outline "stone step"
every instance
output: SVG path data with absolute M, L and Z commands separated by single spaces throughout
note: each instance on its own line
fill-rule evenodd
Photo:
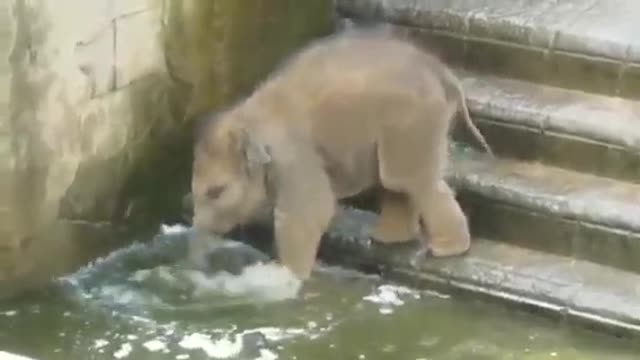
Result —
M 640 274 L 625 271 L 583 260 L 533 250 L 502 242 L 477 237 L 473 239 L 470 251 L 463 256 L 443 258 L 426 257 L 419 251 L 421 246 L 417 241 L 400 244 L 384 245 L 371 241 L 370 236 L 377 215 L 373 212 L 351 208 L 346 208 L 327 231 L 320 245 L 318 257 L 323 262 L 378 274 L 413 287 L 438 291 L 446 294 L 480 296 L 520 308 L 549 315 L 577 326 L 635 338 L 640 337 Z M 272 227 L 254 226 L 230 235 L 230 238 L 247 243 L 275 257 Z
M 516 161 L 508 159 L 490 158 L 485 154 L 469 150 L 462 152 L 454 150 L 448 180 L 457 191 L 459 200 L 470 219 L 470 225 L 474 236 L 485 237 L 532 249 L 583 259 L 629 271 L 640 272 L 640 185 L 581 173 L 531 162 Z
M 497 155 L 527 160 L 534 160 L 569 169 L 640 183 L 640 101 L 597 95 L 527 82 L 458 71 L 466 92 L 468 105 L 474 120 Z M 456 138 L 475 146 L 477 143 L 458 121 L 455 133 Z
M 461 64 L 468 68 L 493 74 L 597 93 L 640 99 L 640 39 L 637 35 L 640 30 L 640 3 L 634 0 L 571 0 L 563 1 L 541 0 L 500 0 L 484 1 L 462 0 L 440 1 L 418 0 L 337 0 L 338 13 L 357 22 L 386 22 L 397 26 L 398 30 L 408 33 L 411 37 L 427 43 L 450 62 Z
M 372 243 L 368 237 L 375 217 L 374 213 L 351 209 L 343 214 L 324 238 L 320 250 L 320 258 L 329 264 L 337 264 L 377 272 L 411 286 L 437 290 L 452 294 L 470 294 L 476 298 L 480 295 L 540 313 L 544 313 L 565 320 L 570 324 L 613 333 L 617 335 L 638 337 L 640 332 L 640 275 L 589 262 L 568 257 L 540 252 L 500 242 L 476 238 L 472 242 L 471 250 L 465 256 L 435 259 L 416 256 L 417 244 L 399 245 L 383 245 Z

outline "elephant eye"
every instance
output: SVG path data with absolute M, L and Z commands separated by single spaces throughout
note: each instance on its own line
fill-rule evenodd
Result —
M 208 188 L 205 194 L 207 198 L 211 200 L 215 200 L 220 197 L 220 195 L 224 192 L 225 188 L 225 186 L 221 185 L 217 186 L 213 186 Z

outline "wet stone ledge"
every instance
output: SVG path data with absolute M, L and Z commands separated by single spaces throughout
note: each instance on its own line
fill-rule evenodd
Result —
M 577 327 L 590 329 L 617 336 L 640 338 L 640 275 L 573 258 L 541 252 L 482 238 L 474 238 L 470 251 L 466 255 L 448 258 L 427 257 L 421 252 L 419 243 L 415 241 L 390 245 L 379 244 L 371 240 L 370 235 L 376 216 L 373 212 L 347 207 L 336 218 L 323 238 L 318 255 L 319 260 L 330 265 L 336 265 L 376 274 L 411 287 L 436 290 L 440 292 L 498 302 L 508 306 L 545 316 Z M 255 225 L 229 235 L 229 238 L 246 243 L 274 256 L 272 232 L 268 226 Z
M 320 252 L 320 258 L 328 263 L 358 268 L 369 272 L 374 271 L 410 286 L 435 288 L 442 291 L 482 297 L 545 314 L 572 324 L 622 336 L 638 337 L 640 330 L 640 275 L 622 271 L 580 260 L 529 250 L 490 240 L 474 239 L 470 252 L 464 256 L 441 259 L 419 257 L 417 243 L 382 245 L 371 242 L 368 234 L 376 217 L 374 213 L 348 208 L 336 221 L 323 240 Z
M 461 64 L 470 69 L 592 92 L 634 98 L 640 98 L 640 40 L 637 36 L 640 24 L 636 19 L 640 17 L 640 4 L 632 0 L 611 2 L 606 0 L 573 0 L 560 2 L 551 0 L 497 0 L 486 3 L 469 0 L 435 1 L 397 0 L 393 1 L 375 0 L 337 0 L 339 14 L 359 22 L 386 22 L 396 25 L 397 30 L 428 44 L 450 61 Z
M 453 155 L 448 174 L 449 183 L 457 190 L 458 198 L 469 218 L 472 231 L 477 236 L 503 241 L 516 246 L 582 259 L 628 271 L 639 273 L 640 231 L 640 185 L 590 175 L 531 162 L 515 161 L 511 159 L 493 159 L 483 154 L 454 147 Z
M 457 71 L 466 92 L 468 106 L 476 123 L 496 154 L 521 160 L 542 162 L 551 165 L 582 172 L 636 183 L 640 182 L 640 102 L 631 100 L 581 92 L 527 82 L 464 71 Z M 478 144 L 460 120 L 455 129 L 455 138 L 473 146 Z
M 45 230 L 35 233 L 18 246 L 11 249 L 0 247 L 0 301 L 11 298 L 34 289 L 48 286 L 57 277 L 70 273 L 100 257 L 105 256 L 130 243 L 129 239 L 138 234 L 105 222 L 99 223 L 92 223 L 84 221 L 60 219 L 50 224 Z
M 478 152 L 468 151 L 464 153 L 455 153 L 447 174 L 453 186 L 459 189 L 470 189 L 484 196 L 504 202 L 569 219 L 577 219 L 584 222 L 640 233 L 640 185 L 622 182 L 528 162 L 519 162 L 508 159 L 495 159 Z

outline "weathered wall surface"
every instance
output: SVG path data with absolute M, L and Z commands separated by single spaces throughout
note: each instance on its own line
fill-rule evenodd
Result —
M 5 56 L 0 59 L 0 229 L 2 229 L 7 215 L 6 201 L 7 197 L 7 181 L 9 177 L 9 170 L 11 165 L 10 140 L 8 117 L 9 112 L 8 108 L 9 92 L 9 66 L 7 57 Z M 0 54 L 8 54 L 10 50 L 12 35 L 12 24 L 10 14 L 10 1 L 0 1 Z M 0 231 L 0 238 L 2 233 Z
M 221 106 L 246 93 L 285 55 L 313 37 L 332 31 L 333 2 L 329 0 L 235 0 L 219 1 L 197 0 L 15 0 L 12 5 L 13 41 L 9 58 L 11 77 L 8 131 L 11 139 L 8 183 L 4 185 L 7 214 L 0 243 L 0 294 L 72 269 L 119 243 L 118 230 L 171 215 L 179 206 L 179 197 L 188 184 L 190 165 L 190 132 L 189 115 Z

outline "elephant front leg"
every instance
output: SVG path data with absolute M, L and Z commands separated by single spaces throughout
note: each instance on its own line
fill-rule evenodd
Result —
M 301 280 L 306 280 L 310 277 L 315 263 L 319 245 L 324 231 L 321 227 L 306 223 L 305 220 L 294 215 L 283 213 L 275 215 L 275 230 L 276 250 L 279 261 Z
M 303 156 L 299 161 L 283 164 L 278 164 L 276 168 L 276 205 L 274 211 L 274 221 L 276 250 L 280 262 L 288 268 L 302 280 L 308 279 L 312 272 L 321 238 L 334 216 L 336 209 L 336 200 L 327 175 L 323 169 L 321 162 L 308 147 L 299 147 L 297 156 Z

